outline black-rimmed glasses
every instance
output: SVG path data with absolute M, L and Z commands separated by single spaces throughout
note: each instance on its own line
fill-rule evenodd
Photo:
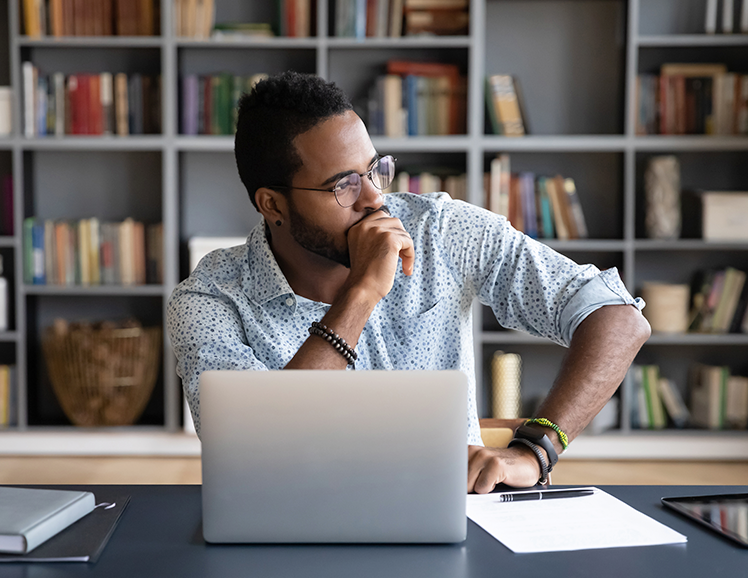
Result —
M 352 173 L 342 178 L 330 189 L 295 187 L 278 185 L 267 187 L 274 189 L 278 188 L 328 192 L 334 192 L 337 203 L 342 207 L 346 208 L 351 206 L 356 202 L 360 195 L 363 177 L 367 177 L 378 190 L 385 190 L 392 184 L 395 174 L 395 164 L 396 158 L 390 155 L 386 155 L 377 159 L 365 173 Z

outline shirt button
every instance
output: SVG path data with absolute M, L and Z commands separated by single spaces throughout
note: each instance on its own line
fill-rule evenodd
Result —
M 288 307 L 293 306 L 294 302 L 294 300 L 290 297 L 288 298 L 287 298 L 285 302 Z

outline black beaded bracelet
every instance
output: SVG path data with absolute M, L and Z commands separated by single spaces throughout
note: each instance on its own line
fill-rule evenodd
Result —
M 541 471 L 541 476 L 538 482 L 542 485 L 547 484 L 550 470 L 540 449 L 537 445 L 530 441 L 522 438 L 514 438 L 509 442 L 508 447 L 513 447 L 511 446 L 520 443 L 526 445 L 534 452 L 539 463 Z
M 312 322 L 312 326 L 308 330 L 311 335 L 316 335 L 328 341 L 346 360 L 351 367 L 355 370 L 355 362 L 357 359 L 357 354 L 354 349 L 349 346 L 343 338 L 323 324 L 316 322 Z

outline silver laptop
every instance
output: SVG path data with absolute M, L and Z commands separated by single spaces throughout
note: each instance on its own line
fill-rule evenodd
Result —
M 457 371 L 332 371 L 288 370 L 280 371 L 205 371 L 200 377 L 203 531 L 207 543 L 417 543 L 460 542 L 466 538 L 467 439 L 467 376 Z

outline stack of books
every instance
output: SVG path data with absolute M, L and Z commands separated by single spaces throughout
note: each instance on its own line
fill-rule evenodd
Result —
M 245 77 L 224 73 L 216 75 L 188 75 L 182 78 L 181 97 L 181 133 L 187 135 L 234 135 L 237 117 L 237 106 L 240 98 L 245 92 L 249 92 L 256 83 L 268 76 L 264 74 L 257 74 Z
M 469 0 L 335 0 L 335 36 L 340 37 L 353 37 L 361 39 L 367 37 L 400 37 L 404 35 L 467 35 L 469 28 Z
M 56 221 L 31 217 L 24 220 L 24 282 L 28 284 L 69 286 L 80 285 L 119 285 L 158 284 L 163 283 L 163 228 L 161 223 L 146 225 L 129 218 L 122 222 L 103 223 L 94 218 L 77 221 Z
M 17 401 L 16 397 L 17 393 L 15 374 L 15 366 L 11 365 L 0 365 L 0 428 L 8 427 L 16 423 L 16 419 L 15 410 Z
M 697 427 L 712 429 L 745 429 L 748 424 L 748 377 L 737 376 L 731 375 L 729 367 L 697 364 L 692 367 L 690 372 L 691 410 L 692 424 Z
M 588 231 L 584 214 L 574 180 L 557 175 L 553 177 L 538 176 L 528 172 L 517 174 L 510 172 L 510 155 L 502 154 L 491 161 L 490 173 L 484 175 L 485 207 L 508 218 L 513 227 L 533 238 L 567 240 L 588 238 Z
M 655 365 L 635 365 L 630 369 L 633 373 L 633 389 L 631 397 L 631 423 L 633 428 L 648 429 L 664 429 L 668 424 L 668 416 L 673 427 L 684 428 L 690 422 L 690 413 L 679 390 L 672 380 L 661 376 L 659 367 Z
M 387 63 L 386 75 L 377 78 L 370 91 L 368 106 L 368 126 L 370 134 L 391 137 L 466 134 L 466 112 L 467 102 L 466 77 L 462 76 L 457 65 L 451 64 L 392 60 Z
M 23 0 L 23 20 L 25 34 L 31 37 L 50 35 L 57 37 L 66 36 L 103 36 L 118 35 L 123 36 L 158 35 L 160 30 L 159 17 L 160 0 Z
M 642 74 L 637 77 L 637 101 L 636 132 L 641 135 L 659 134 L 668 135 L 700 134 L 717 135 L 748 134 L 748 75 L 729 72 L 724 64 L 699 64 L 662 64 L 660 75 Z
M 22 67 L 24 90 L 23 110 L 24 118 L 24 136 L 29 137 L 52 135 L 118 135 L 159 134 L 161 130 L 161 76 L 104 72 L 99 74 L 72 74 L 67 76 L 60 72 L 44 75 L 30 62 L 24 62 Z
M 696 274 L 693 282 L 692 303 L 691 312 L 689 318 L 689 331 L 700 333 L 748 333 L 748 284 L 746 284 L 746 273 L 731 267 L 721 270 L 711 270 L 701 271 Z

